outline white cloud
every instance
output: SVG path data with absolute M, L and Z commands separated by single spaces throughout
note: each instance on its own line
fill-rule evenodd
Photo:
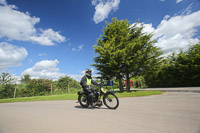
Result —
M 154 34 L 155 30 L 155 29 L 152 25 L 152 23 L 148 24 L 142 23 L 138 23 L 138 22 L 136 23 L 138 24 L 134 23 L 129 27 L 131 28 L 136 25 L 134 24 L 136 24 L 137 27 L 139 27 L 143 26 L 143 28 L 142 32 L 145 33 L 150 34 Z
M 83 75 L 75 75 L 69 74 L 68 76 L 72 78 L 77 81 L 81 81 L 81 77 L 82 79 Z
M 21 61 L 26 58 L 26 57 L 28 54 L 27 50 L 25 48 L 21 47 L 14 46 L 11 44 L 9 44 L 5 42 L 1 42 L 0 45 L 0 68 L 1 70 L 6 69 L 9 67 L 18 66 L 22 65 L 21 64 Z
M 4 0 L 0 0 L 0 4 L 5 5 L 7 5 L 7 2 Z
M 183 1 L 184 0 L 176 0 L 176 3 L 179 3 Z
M 65 37 L 64 37 L 57 32 L 53 31 L 52 29 L 42 30 L 37 30 L 35 27 L 36 24 L 40 22 L 40 18 L 33 16 L 32 18 L 28 12 L 25 13 L 18 11 L 15 5 L 7 5 L 7 2 L 4 0 L 0 0 L 0 38 L 8 38 L 9 40 L 28 41 L 32 41 L 42 45 L 54 45 L 55 42 L 63 42 L 65 41 Z
M 72 48 L 72 52 L 78 52 L 82 50 L 84 45 L 82 44 L 77 47 L 79 48 Z
M 59 62 L 56 58 L 55 60 L 45 60 L 38 62 L 31 68 L 26 69 L 21 75 L 25 75 L 27 74 L 31 76 L 31 78 L 32 78 L 39 79 L 37 78 L 49 79 L 56 80 L 60 78 L 60 77 L 64 77 L 66 75 L 64 74 L 59 72 L 59 68 L 57 68 L 57 66 Z
M 45 45 L 50 45 L 48 46 L 53 45 L 54 45 L 54 42 L 60 42 L 58 43 L 63 42 L 65 41 L 65 37 L 61 36 L 58 32 L 56 32 L 51 29 L 43 30 L 41 28 L 41 34 L 38 36 L 31 36 L 30 39 L 31 40 L 40 44 Z
M 186 13 L 186 15 L 180 14 L 182 15 L 171 17 L 167 15 L 164 18 L 157 27 L 155 30 L 152 24 L 144 24 L 144 32 L 151 33 L 153 32 L 154 33 L 153 38 L 154 39 L 158 40 L 157 41 L 156 45 L 164 50 L 166 55 L 172 52 L 177 52 L 181 49 L 186 50 L 190 44 L 191 45 L 198 43 L 200 40 L 198 34 L 198 28 L 200 25 L 200 11 L 198 11 L 190 14 Z
M 157 45 L 167 51 L 172 49 L 176 51 L 177 50 L 181 48 L 188 48 L 186 47 L 190 44 L 194 44 L 198 43 L 199 39 L 194 37 L 198 31 L 197 32 L 197 27 L 199 27 L 200 25 L 200 11 L 198 11 L 191 14 L 183 16 L 178 16 L 172 17 L 167 20 L 162 20 L 155 31 L 155 33 L 154 38 L 158 40 L 158 41 Z
M 34 25 L 40 21 L 40 19 L 36 17 L 30 17 L 29 14 L 25 14 L 16 10 L 13 8 L 9 6 L 0 6 L 0 37 L 7 37 L 8 39 L 15 40 L 20 40 L 24 41 L 28 40 L 28 37 L 31 36 L 35 34 L 36 30 L 34 27 Z
M 115 12 L 118 8 L 120 1 L 121 0 L 92 0 L 92 5 L 96 6 L 95 7 L 95 13 L 93 17 L 93 20 L 96 24 L 103 21 L 104 19 L 108 17 L 108 16 L 111 11 Z
M 170 18 L 170 16 L 169 15 L 165 15 L 164 19 L 166 20 Z
M 154 32 L 155 30 L 152 25 L 152 23 L 148 24 L 141 23 L 143 24 L 139 23 L 136 25 L 139 26 L 139 27 L 143 25 L 144 26 L 143 31 L 144 32 L 150 34 Z M 133 23 L 132 26 L 134 25 Z
M 81 51 L 83 47 L 83 44 L 82 44 L 78 46 L 78 51 Z
M 176 0 L 176 3 L 179 3 L 183 1 L 184 0 Z M 161 2 L 165 2 L 165 0 L 158 0 Z

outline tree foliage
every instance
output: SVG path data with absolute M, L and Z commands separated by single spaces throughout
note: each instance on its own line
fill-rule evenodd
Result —
M 3 72 L 0 77 L 0 84 L 7 85 L 7 84 L 11 84 L 14 80 L 14 79 L 9 73 Z
M 50 95 L 53 91 L 55 94 L 59 93 L 63 93 L 70 92 L 65 90 L 70 89 L 71 89 L 72 92 L 76 92 L 76 91 L 80 90 L 81 86 L 80 88 L 79 82 L 67 76 L 64 77 L 59 79 L 58 81 L 54 81 L 47 79 L 31 79 L 30 75 L 25 75 L 22 77 L 21 78 L 21 84 L 17 84 L 17 85 L 12 84 L 14 78 L 8 73 L 2 73 L 0 77 L 0 97 L 1 99 L 6 98 L 13 98 L 14 94 L 14 90 L 16 89 L 16 96 L 19 97 L 41 96 L 46 95 Z
M 30 75 L 23 75 L 22 79 L 21 77 L 21 82 L 24 83 L 28 83 L 31 79 Z
M 152 34 L 142 33 L 143 25 L 141 26 L 136 22 L 133 26 L 126 20 L 118 20 L 115 18 L 113 18 L 111 23 L 106 22 L 107 26 L 103 29 L 103 33 L 98 40 L 96 45 L 94 45 L 95 52 L 98 55 L 94 59 L 95 64 L 93 64 L 97 69 L 102 77 L 103 78 L 108 80 L 112 78 L 115 78 L 119 80 L 120 88 L 122 91 L 122 78 L 126 77 L 128 83 L 127 90 L 131 89 L 129 85 L 130 78 L 135 76 L 144 74 L 149 68 L 158 63 L 162 59 L 158 57 L 163 53 L 154 45 L 156 41 L 151 40 Z
M 27 81 L 26 88 L 23 92 L 23 94 L 27 96 L 27 95 L 30 96 L 37 96 L 46 95 L 44 94 L 50 92 L 51 85 L 52 81 L 47 79 L 34 79 L 30 80 L 28 83 Z
M 12 84 L 14 80 L 14 79 L 9 73 L 3 72 L 2 74 L 1 72 L 0 79 L 0 98 L 9 98 L 13 97 L 14 93 L 14 88 L 13 90 L 14 86 L 13 84 Z
M 78 82 L 71 78 L 67 76 L 66 76 L 62 78 L 60 78 L 56 83 L 56 87 L 57 85 L 58 89 L 65 90 L 70 88 L 68 87 L 73 88 L 80 89 L 81 88 L 79 82 Z
M 146 74 L 145 79 L 146 82 L 148 86 L 153 87 L 179 87 L 196 86 L 200 86 L 200 42 L 195 45 L 191 46 L 186 52 L 181 51 L 177 54 L 174 53 L 168 57 L 165 61 L 165 62 L 160 65 L 160 69 L 158 69 L 156 73 L 151 73 Z

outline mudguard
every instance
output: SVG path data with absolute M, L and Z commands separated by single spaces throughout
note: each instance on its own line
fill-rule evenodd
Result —
M 115 93 L 111 90 L 105 90 L 102 88 L 101 87 L 101 91 L 105 94 L 111 93 L 113 94 Z

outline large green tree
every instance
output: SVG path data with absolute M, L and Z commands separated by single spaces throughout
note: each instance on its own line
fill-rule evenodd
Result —
M 95 64 L 93 64 L 99 71 L 99 73 L 102 77 L 104 79 L 109 80 L 113 78 L 115 78 L 119 80 L 120 89 L 122 89 L 122 80 L 123 76 L 121 73 L 121 67 L 124 61 L 123 54 L 125 38 L 129 31 L 128 30 L 130 25 L 127 23 L 130 23 L 126 20 L 120 20 L 120 21 L 115 18 L 112 19 L 114 20 L 110 23 L 106 22 L 106 26 L 107 25 L 103 30 L 103 33 L 98 40 L 96 45 L 94 45 L 95 53 L 97 53 L 97 57 L 94 58 L 94 60 Z
M 143 25 L 139 25 L 137 22 L 133 25 L 128 22 L 130 21 L 124 20 L 118 20 L 115 18 L 113 18 L 111 23 L 106 22 L 107 26 L 103 29 L 103 33 L 98 40 L 96 45 L 94 45 L 95 53 L 97 53 L 97 57 L 94 58 L 94 62 L 93 66 L 95 66 L 104 79 L 108 79 L 115 78 L 119 80 L 120 90 L 123 90 L 122 85 L 122 78 L 126 77 L 128 86 L 127 85 L 127 90 L 130 90 L 130 86 L 129 82 L 131 77 L 137 76 L 143 74 L 147 70 L 148 70 L 151 64 L 155 64 L 160 60 L 159 56 L 162 54 L 157 47 L 154 47 L 155 41 L 151 40 L 152 34 L 142 33 Z
M 155 41 L 150 38 L 152 38 L 152 34 L 144 33 L 143 30 L 144 27 L 142 26 L 138 26 L 137 21 L 130 29 L 129 33 L 127 36 L 127 40 L 124 44 L 124 50 L 123 54 L 124 58 L 124 63 L 125 69 L 124 73 L 126 77 L 127 81 L 127 90 L 130 90 L 130 78 L 138 76 L 142 76 L 147 72 L 150 70 L 154 69 L 159 65 L 162 60 L 162 59 L 160 56 L 162 53 L 159 48 L 155 46 Z

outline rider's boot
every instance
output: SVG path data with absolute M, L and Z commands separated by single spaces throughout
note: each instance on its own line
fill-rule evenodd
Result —
M 91 106 L 95 107 L 96 105 L 96 103 L 92 103 L 94 104 Z
M 90 109 L 94 109 L 96 105 L 96 103 L 91 103 L 90 105 Z

